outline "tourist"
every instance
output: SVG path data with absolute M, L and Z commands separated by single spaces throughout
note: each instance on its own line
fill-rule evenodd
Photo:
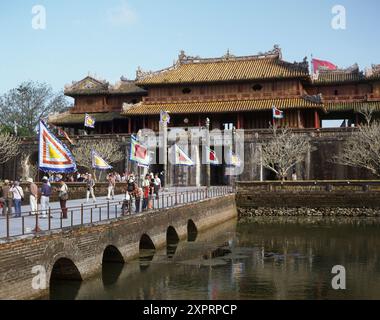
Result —
M 161 188 L 161 180 L 158 175 L 159 174 L 156 174 L 154 180 L 154 192 L 156 196 L 157 201 L 159 198 L 159 191 Z
M 108 186 L 108 191 L 107 200 L 111 200 L 111 196 L 112 196 L 112 200 L 114 200 L 115 193 L 116 179 L 115 175 L 112 173 L 111 173 L 107 176 Z
M 30 183 L 29 188 L 30 195 L 29 198 L 30 207 L 31 211 L 31 215 L 36 215 L 38 211 L 38 188 L 36 184 L 34 182 L 32 178 L 28 178 L 27 181 L 28 182 Z
M 12 214 L 13 198 L 13 192 L 10 191 L 11 187 L 10 186 L 10 182 L 9 180 L 5 180 L 2 189 L 3 208 L 2 213 L 3 216 L 10 215 Z
M 143 192 L 142 188 L 139 188 L 137 184 L 138 183 L 135 183 L 134 194 L 136 211 L 134 212 L 139 213 L 140 211 L 140 207 L 141 197 L 143 196 Z
M 149 193 L 148 208 L 149 210 L 153 209 L 153 196 L 155 189 L 155 179 L 153 173 L 151 173 L 149 177 L 150 181 L 149 188 Z
M 292 180 L 293 181 L 297 181 L 297 174 L 295 170 L 294 170 L 292 174 L 292 178 L 291 176 Z
M 15 216 L 16 218 L 21 217 L 21 205 L 22 201 L 24 198 L 24 194 L 23 190 L 20 186 L 18 181 L 15 181 L 13 185 L 10 190 L 12 193 L 13 191 L 13 202 L 15 210 Z
M 159 175 L 159 176 L 161 183 L 161 187 L 164 188 L 165 188 L 165 175 L 164 171 L 161 171 Z
M 92 198 L 94 203 L 96 202 L 96 198 L 94 192 L 95 183 L 94 179 L 93 179 L 91 174 L 88 174 L 87 177 L 86 184 L 87 188 L 86 197 L 86 201 L 88 204 L 90 195 L 91 195 Z
M 60 183 L 60 188 L 58 189 L 59 195 L 60 205 L 62 213 L 62 219 L 67 219 L 67 210 L 66 204 L 69 196 L 69 192 L 68 187 L 64 181 L 62 180 L 58 183 Z
M 148 206 L 149 197 L 150 189 L 150 176 L 148 173 L 145 177 L 145 178 L 142 183 L 143 195 L 143 200 L 142 211 L 143 211 L 147 210 Z
M 127 191 L 132 195 L 135 190 L 135 178 L 133 174 L 130 174 L 127 183 Z
M 50 198 L 52 193 L 52 189 L 47 177 L 45 175 L 42 180 L 43 184 L 41 188 L 41 211 L 42 215 L 41 218 L 47 218 L 47 210 L 49 209 L 50 205 Z

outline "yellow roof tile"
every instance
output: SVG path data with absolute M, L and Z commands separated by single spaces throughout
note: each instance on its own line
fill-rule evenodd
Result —
M 323 104 L 303 99 L 304 98 L 290 98 L 286 99 L 277 99 L 255 100 L 218 101 L 200 102 L 159 103 L 151 104 L 142 102 L 122 112 L 122 114 L 127 116 L 148 115 L 158 115 L 162 109 L 173 114 L 207 113 L 224 113 L 252 111 L 258 111 L 271 110 L 273 106 L 275 106 L 280 109 L 297 109 L 302 108 L 321 109 L 325 111 Z

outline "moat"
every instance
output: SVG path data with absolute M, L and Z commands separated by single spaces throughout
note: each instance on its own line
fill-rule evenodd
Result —
M 124 264 L 104 263 L 102 274 L 90 280 L 82 282 L 57 282 L 51 285 L 50 299 L 119 299 L 124 300 L 149 299 L 232 299 L 380 299 L 380 218 L 317 218 L 263 217 L 246 219 L 239 222 L 233 220 L 196 236 L 193 242 L 170 243 L 166 249 L 158 251 L 143 250 L 140 259 Z M 334 276 L 331 271 L 336 264 L 346 267 L 347 279 L 347 289 L 339 291 L 332 289 L 331 281 Z

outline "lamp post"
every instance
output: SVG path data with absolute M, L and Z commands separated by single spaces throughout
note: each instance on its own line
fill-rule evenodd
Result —
M 210 119 L 208 118 L 206 118 L 206 144 L 207 150 L 206 155 L 207 153 L 206 171 L 206 184 L 207 188 L 209 188 L 211 183 L 210 182 L 211 178 L 210 161 L 210 154 L 209 156 L 210 148 L 210 131 L 209 133 L 210 127 Z

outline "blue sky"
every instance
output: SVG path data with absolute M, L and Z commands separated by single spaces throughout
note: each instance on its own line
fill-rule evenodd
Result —
M 203 57 L 220 57 L 229 49 L 234 55 L 248 55 L 269 50 L 277 43 L 282 48 L 284 59 L 289 61 L 300 60 L 312 54 L 316 57 L 329 60 L 341 67 L 347 67 L 356 62 L 363 68 L 380 62 L 380 44 L 378 40 L 380 27 L 380 2 L 376 0 L 267 0 L 263 1 L 233 0 L 193 0 L 189 1 L 166 0 L 12 0 L 0 1 L 0 94 L 29 79 L 47 82 L 56 90 L 62 90 L 65 84 L 85 77 L 89 72 L 114 83 L 122 75 L 133 79 L 138 65 L 145 70 L 158 70 L 171 65 L 182 48 L 190 55 L 199 55 Z M 334 30 L 331 26 L 333 5 L 342 5 L 346 8 L 347 20 L 347 30 Z M 44 5 L 47 16 L 47 30 L 33 30 L 32 25 L 32 8 L 36 5 Z

